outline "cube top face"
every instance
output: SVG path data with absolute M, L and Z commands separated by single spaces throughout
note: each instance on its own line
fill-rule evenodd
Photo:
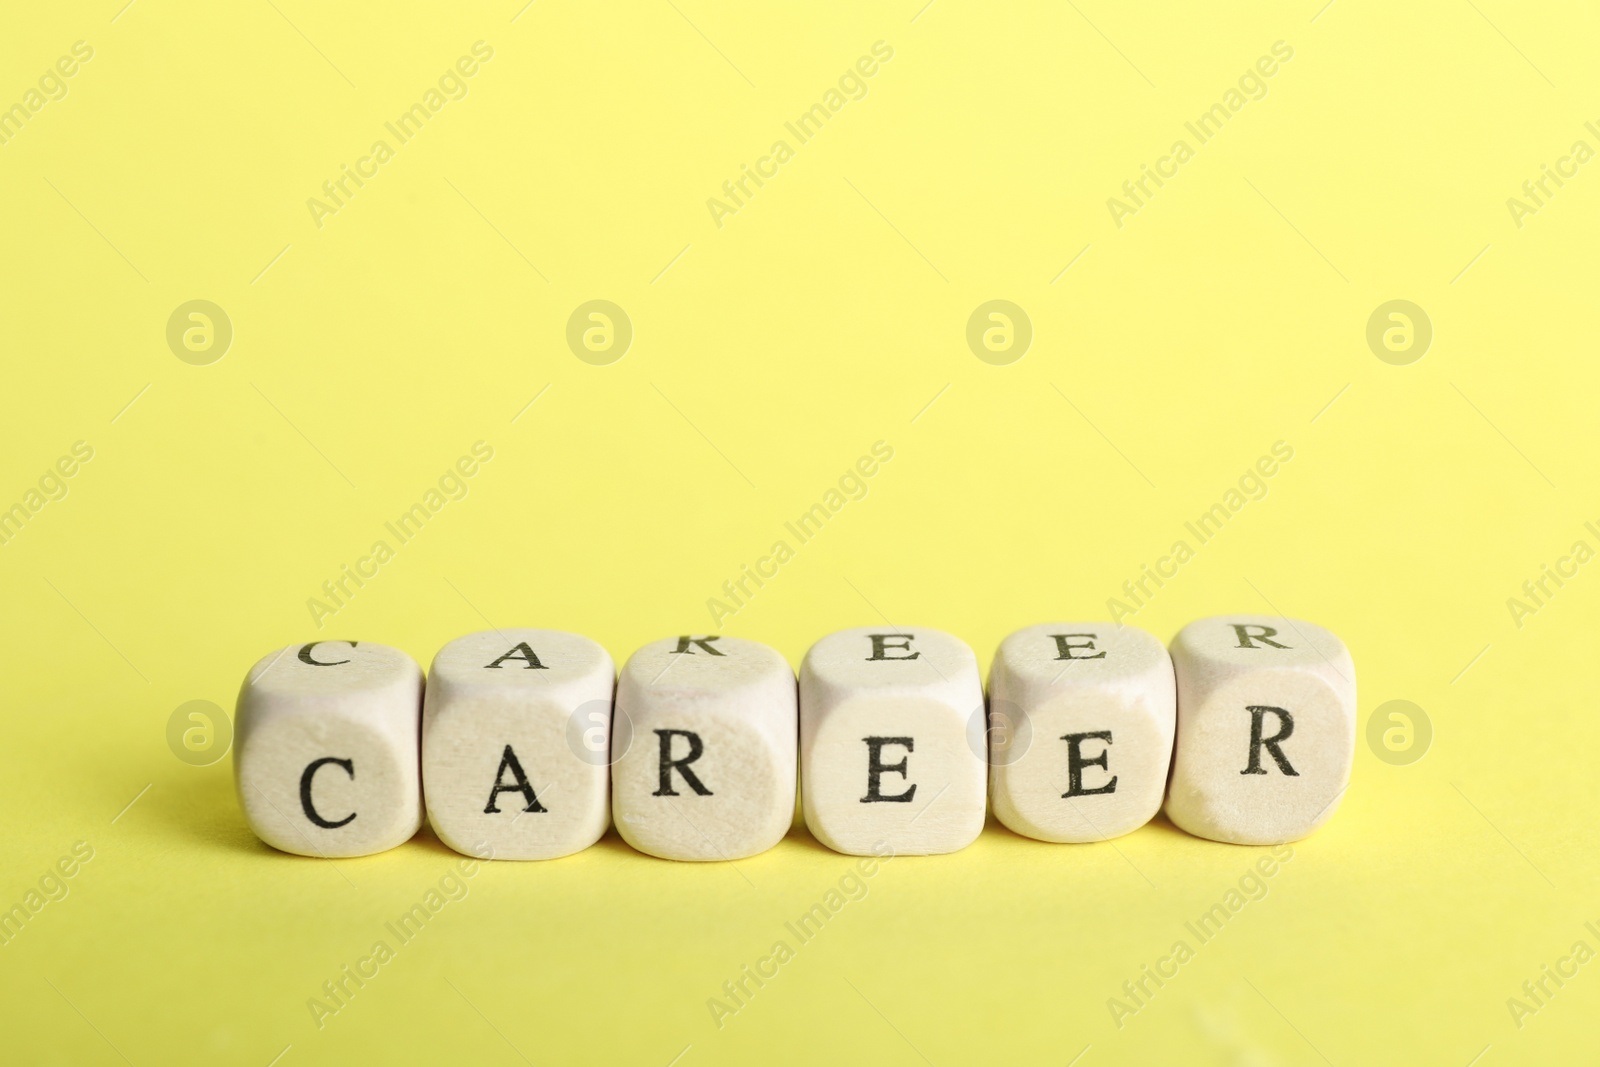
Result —
M 1068 697 L 1085 685 L 1113 687 L 1136 684 L 1153 676 L 1171 675 L 1171 662 L 1165 646 L 1150 633 L 1132 626 L 1104 621 L 1042 623 L 1019 630 L 1002 640 L 994 662 L 1005 666 L 1006 684 L 1036 700 L 1047 700 L 1055 692 Z
M 1326 629 L 1308 622 L 1276 616 L 1243 614 L 1210 617 L 1187 624 L 1173 639 L 1172 654 L 1175 660 L 1181 655 L 1192 669 L 1224 671 L 1240 668 L 1313 669 L 1325 674 L 1333 685 L 1354 689 L 1354 667 L 1349 653 L 1341 640 Z
M 1094 621 L 1041 624 L 1018 631 L 1002 641 L 990 673 L 992 792 L 997 818 L 1014 831 L 1040 840 L 1063 842 L 1100 841 L 1128 833 L 1149 821 L 1162 806 L 1172 754 L 1176 721 L 1175 677 L 1167 649 L 1151 634 L 1130 626 Z
M 247 690 L 259 696 L 293 700 L 308 697 L 324 705 L 332 698 L 345 694 L 357 696 L 378 693 L 421 682 L 421 671 L 415 661 L 403 651 L 376 643 L 329 640 L 289 646 L 262 658 L 249 671 L 245 685 Z
M 964 642 L 941 631 L 893 626 L 856 628 L 825 636 L 808 651 L 800 671 L 802 800 L 808 827 L 823 844 L 845 854 L 870 855 L 889 845 L 897 855 L 953 853 L 971 843 L 983 827 L 987 778 L 983 724 L 983 690 L 975 656 Z
M 248 674 L 240 692 L 236 721 L 235 775 L 240 801 L 251 827 L 267 844 L 290 853 L 334 858 L 366 855 L 402 844 L 420 828 L 422 811 L 418 749 L 422 686 L 421 668 L 403 652 L 377 644 L 328 641 L 292 646 L 259 661 Z
M 712 697 L 725 698 L 736 705 L 740 690 L 767 691 L 778 678 L 785 678 L 792 687 L 794 674 L 781 654 L 762 643 L 719 635 L 689 635 L 658 640 L 640 648 L 629 657 L 619 675 L 619 687 L 624 685 L 637 692 L 650 692 L 655 700 L 681 699 L 695 704 Z
M 1265 616 L 1225 616 L 1189 624 L 1174 640 L 1172 653 L 1178 687 L 1179 731 L 1166 809 L 1174 824 L 1197 836 L 1238 844 L 1277 844 L 1305 837 L 1333 815 L 1348 783 L 1353 761 L 1356 726 L 1355 668 L 1347 650 L 1334 634 L 1307 622 Z
M 602 646 L 587 637 L 562 631 L 522 628 L 506 628 L 473 633 L 450 642 L 437 653 L 429 671 L 428 686 L 464 687 L 480 694 L 495 689 L 504 690 L 505 697 L 514 699 L 517 694 L 537 696 L 558 693 L 570 687 L 589 689 L 597 677 L 605 676 L 609 685 L 616 673 L 612 658 Z
M 609 767 L 614 664 L 606 650 L 586 637 L 558 631 L 508 628 L 471 634 L 451 642 L 436 655 L 427 686 L 422 732 L 422 763 L 425 798 L 430 821 L 442 841 L 464 854 L 502 859 L 550 859 L 580 851 L 599 839 L 609 822 Z
M 981 705 L 981 679 L 978 684 L 977 700 L 973 700 L 973 680 L 978 678 L 976 655 L 966 643 L 947 633 L 933 629 L 887 626 L 850 628 L 824 636 L 811 647 L 801 665 L 802 682 L 816 689 L 884 698 L 899 693 L 920 699 L 965 706 L 966 713 Z
M 797 768 L 797 700 L 794 673 L 776 650 L 755 642 L 721 636 L 689 635 L 654 642 L 634 652 L 620 672 L 616 698 L 612 777 L 613 818 L 621 835 L 637 850 L 665 858 L 685 860 L 729 860 L 750 856 L 772 847 L 786 834 L 793 817 Z

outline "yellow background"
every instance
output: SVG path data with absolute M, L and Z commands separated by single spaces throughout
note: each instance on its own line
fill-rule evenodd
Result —
M 900 3 L 759 6 L 696 0 L 375 5 L 340 13 L 298 0 L 214 4 L 107 0 L 0 15 L 0 105 L 19 100 L 80 39 L 95 55 L 0 151 L 5 390 L 0 505 L 15 503 L 79 439 L 96 454 L 0 553 L 0 816 L 6 908 L 81 839 L 95 855 L 0 953 L 0 1040 L 7 1062 L 304 1064 L 353 1060 L 573 1063 L 1541 1063 L 1592 1055 L 1600 965 L 1588 965 L 1519 1029 L 1505 1003 L 1600 921 L 1593 645 L 1600 567 L 1586 566 L 1518 628 L 1505 603 L 1599 521 L 1593 311 L 1600 163 L 1587 164 L 1519 229 L 1505 203 L 1600 120 L 1593 7 L 1478 0 L 1191 5 Z M 317 635 L 392 643 L 419 658 L 487 622 L 581 631 L 623 657 L 648 639 L 711 627 L 705 604 L 880 439 L 895 458 L 721 630 L 800 656 L 823 633 L 883 619 L 952 630 L 988 659 L 1005 633 L 1038 620 L 1093 618 L 1279 439 L 1295 458 L 1131 620 L 1165 640 L 1195 616 L 1275 611 L 1321 622 L 1347 641 L 1358 666 L 1362 736 L 1343 809 L 1120 1030 L 1107 1007 L 1264 853 L 1191 839 L 1161 820 L 1111 844 L 1058 847 L 991 828 L 959 855 L 894 861 L 720 1031 L 705 1004 L 852 867 L 798 829 L 776 850 L 737 864 L 679 865 L 639 856 L 615 839 L 555 863 L 490 865 L 321 1030 L 305 1004 L 448 871 L 455 857 L 428 834 L 387 854 L 334 864 L 274 854 L 247 830 L 232 793 L 230 759 L 196 769 L 167 749 L 167 718 L 189 699 L 230 707 L 244 669 L 265 651 Z M 495 458 L 319 632 L 305 604 L 479 439 Z M 320 229 L 305 204 L 480 39 L 495 52 L 453 100 Z M 720 229 L 705 205 L 881 39 L 894 59 Z M 1281 39 L 1294 58 L 1121 229 L 1105 205 Z M 1433 750 L 1409 767 L 1382 763 L 1365 742 L 1366 719 L 1390 699 L 1414 700 L 1433 721 Z M 592 367 L 567 350 L 567 316 L 597 297 L 625 308 L 636 336 L 621 362 Z M 991 367 L 966 347 L 967 316 L 990 298 L 1025 308 L 1035 340 L 1020 362 Z M 1367 317 L 1391 298 L 1424 307 L 1436 334 L 1420 362 L 1391 367 L 1366 346 Z M 192 298 L 223 306 L 235 336 L 221 361 L 193 367 L 167 349 L 167 317 Z

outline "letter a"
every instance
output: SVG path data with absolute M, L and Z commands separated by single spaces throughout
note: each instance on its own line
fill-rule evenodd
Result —
M 500 765 L 497 771 L 495 784 L 483 813 L 488 814 L 499 813 L 497 802 L 498 795 L 503 792 L 513 792 L 521 794 L 528 803 L 523 812 L 544 812 L 548 811 L 541 805 L 516 756 L 511 745 L 507 744 L 504 749 Z M 513 783 L 505 783 L 503 779 L 508 768 L 513 777 Z
M 523 662 L 525 669 L 548 669 L 540 661 L 537 655 L 527 642 L 520 642 L 507 652 L 485 666 L 485 669 L 495 668 L 499 670 L 506 661 L 511 660 Z

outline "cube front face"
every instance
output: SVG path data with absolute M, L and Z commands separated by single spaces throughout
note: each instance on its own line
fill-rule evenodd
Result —
M 612 813 L 620 835 L 637 850 L 667 859 L 717 861 L 743 858 L 770 849 L 784 837 L 792 821 L 796 793 L 797 703 L 794 673 L 780 654 L 763 644 L 729 637 L 688 635 L 651 643 L 636 651 L 624 666 L 618 680 L 614 729 L 616 756 L 612 769 Z
M 1173 640 L 1172 653 L 1178 686 L 1178 731 L 1173 774 L 1166 805 L 1168 816 L 1183 830 L 1208 839 L 1241 844 L 1278 844 L 1303 838 L 1327 820 L 1337 808 L 1352 771 L 1356 727 L 1355 673 L 1351 656 L 1336 636 L 1310 623 L 1269 616 L 1241 615 L 1210 618 L 1190 624 Z
M 808 829 L 826 846 L 847 855 L 870 855 L 888 844 L 898 856 L 955 852 L 971 843 L 983 829 L 987 776 L 983 732 L 983 694 L 976 658 L 967 644 L 948 634 L 927 628 L 867 627 L 836 632 L 817 642 L 806 655 L 800 674 L 802 803 Z
M 442 841 L 463 854 L 504 859 L 549 859 L 580 851 L 602 837 L 609 820 L 609 760 L 614 663 L 599 644 L 580 635 L 539 629 L 503 629 L 472 634 L 447 644 L 436 656 L 429 674 L 422 729 L 422 771 L 428 818 Z
M 1019 631 L 1003 640 L 992 667 L 990 689 L 992 792 L 996 817 L 1011 830 L 1042 841 L 1089 842 L 1119 837 L 1147 823 L 1161 808 L 1174 746 L 1177 701 L 1173 669 L 1167 650 L 1155 637 L 1134 627 L 1101 621 L 1042 624 Z
M 235 775 L 241 806 L 252 829 L 270 846 L 295 854 L 333 858 L 367 855 L 394 847 L 412 837 L 422 824 L 422 803 L 418 751 L 423 675 L 415 662 L 399 650 L 365 642 L 326 641 L 288 647 L 259 661 L 248 674 L 239 697 L 236 718 Z

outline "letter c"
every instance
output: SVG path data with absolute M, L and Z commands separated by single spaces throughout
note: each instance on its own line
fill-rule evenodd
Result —
M 1578 164 L 1574 162 L 1570 155 L 1559 158 L 1555 165 L 1555 169 L 1564 177 L 1570 178 L 1575 177 L 1578 171 Z M 1562 164 L 1572 163 L 1572 168 L 1570 171 Z
M 1569 579 L 1576 576 L 1578 570 L 1578 566 L 1571 556 L 1563 556 L 1556 561 L 1554 568 L 1562 577 Z M 1571 564 L 1572 569 L 1569 571 L 1562 564 Z
M 323 765 L 332 764 L 342 767 L 353 781 L 354 777 L 353 760 L 333 757 L 323 757 L 309 763 L 303 772 L 300 783 L 300 797 L 303 810 L 308 819 L 317 826 L 329 829 L 337 828 L 345 825 L 357 818 L 354 812 L 340 820 L 334 821 L 325 820 L 317 811 L 312 801 L 312 785 L 315 774 Z
M 378 172 L 378 164 L 374 162 L 371 156 L 364 156 L 357 160 L 355 168 L 363 177 L 371 178 L 376 176 Z M 372 171 L 368 172 L 362 164 L 372 163 Z
M 345 664 L 351 660 L 327 661 L 318 661 L 312 658 L 312 652 L 319 644 L 327 642 L 312 642 L 301 647 L 298 654 L 298 658 L 301 662 L 315 666 L 331 666 Z M 358 642 L 344 642 L 355 648 Z
M 772 161 L 772 156 L 764 156 L 756 161 L 755 168 L 763 177 L 770 178 L 775 177 L 778 172 L 778 166 L 775 162 L 770 173 L 763 167 L 763 163 Z
M 380 566 L 369 556 L 363 556 L 355 561 L 355 569 L 362 577 L 370 579 L 376 576 Z M 369 563 L 373 566 L 370 574 L 363 565 Z
M 775 577 L 778 572 L 778 566 L 773 560 L 771 556 L 763 556 L 755 562 L 755 569 L 761 576 L 769 579 Z M 772 570 L 769 572 L 764 565 L 772 562 Z
M 1156 161 L 1155 168 L 1161 175 L 1168 178 L 1175 177 L 1178 172 L 1178 165 L 1174 162 L 1170 172 L 1162 164 L 1172 160 L 1172 156 L 1163 156 Z

